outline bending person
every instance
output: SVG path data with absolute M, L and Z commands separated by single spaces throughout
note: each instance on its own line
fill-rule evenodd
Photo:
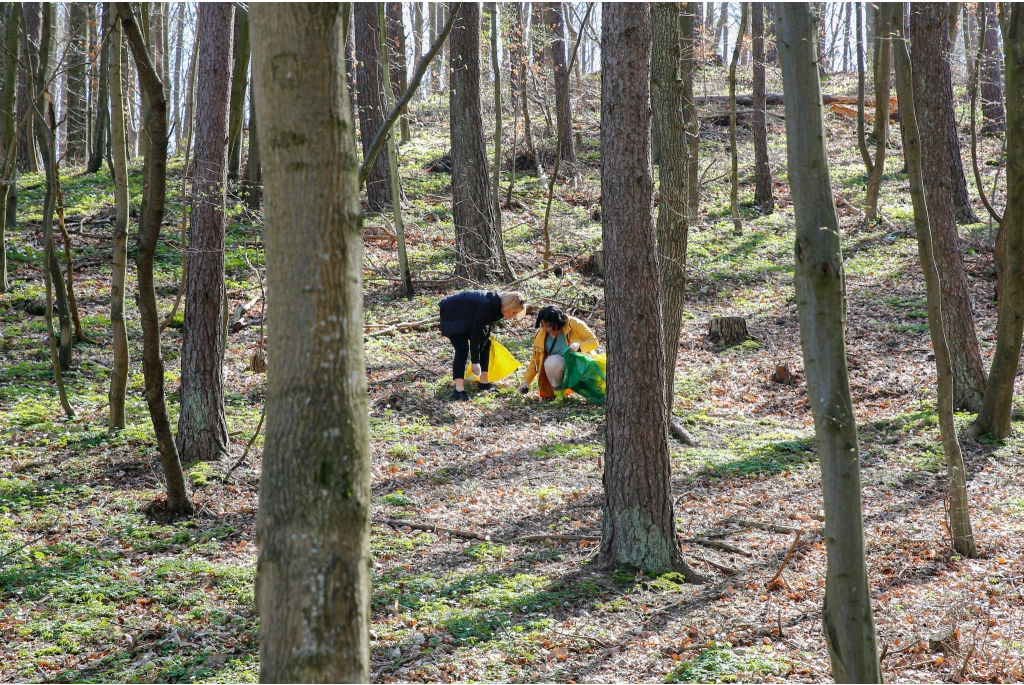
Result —
M 520 386 L 520 392 L 526 394 L 534 378 L 539 376 L 538 385 L 540 396 L 545 399 L 553 398 L 560 402 L 565 400 L 565 390 L 562 386 L 566 365 L 563 353 L 568 350 L 575 352 L 590 353 L 598 347 L 598 341 L 590 327 L 583 320 L 567 315 L 558 307 L 549 305 L 541 309 L 537 316 L 535 326 L 539 329 L 534 339 L 532 358 L 526 370 L 525 379 Z
M 519 318 L 525 311 L 525 300 L 519 292 L 466 291 L 446 297 L 440 301 L 440 334 L 448 338 L 454 347 L 453 376 L 455 388 L 449 398 L 453 401 L 469 401 L 469 396 L 465 391 L 464 380 L 468 356 L 471 360 L 473 373 L 479 376 L 478 390 L 489 390 L 491 386 L 488 377 L 488 366 L 490 351 L 491 328 L 494 323 L 503 319 Z

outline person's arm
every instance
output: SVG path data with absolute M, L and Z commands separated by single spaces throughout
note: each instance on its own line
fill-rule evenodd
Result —
M 485 338 L 487 327 L 492 322 L 488 320 L 487 312 L 485 307 L 478 306 L 470 327 L 470 341 L 471 363 L 476 365 L 481 363 L 481 351 Z
M 578 344 L 578 350 L 584 353 L 588 353 L 596 349 L 599 343 L 591 328 L 584 322 L 578 319 L 571 319 L 569 323 L 569 331 L 572 341 L 570 344 Z
M 527 366 L 525 373 L 524 384 L 528 387 L 539 373 L 542 361 L 543 355 L 542 347 L 539 347 L 535 338 L 531 359 Z

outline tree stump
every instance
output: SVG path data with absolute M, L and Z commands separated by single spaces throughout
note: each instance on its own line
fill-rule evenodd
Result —
M 708 335 L 711 342 L 728 346 L 737 345 L 743 342 L 749 337 L 746 323 L 744 317 L 714 317 L 709 321 Z

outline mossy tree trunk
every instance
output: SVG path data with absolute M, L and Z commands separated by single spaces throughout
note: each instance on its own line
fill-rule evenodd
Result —
M 356 145 L 344 67 L 347 6 L 336 4 L 267 4 L 252 4 L 253 71 L 265 172 L 265 200 L 269 334 L 272 352 L 267 379 L 267 423 L 260 492 L 256 601 L 260 616 L 260 676 L 262 682 L 369 682 L 370 564 L 370 469 L 366 372 L 363 352 L 362 301 L 363 242 Z
M 838 218 L 830 183 L 816 45 L 816 26 L 811 5 L 781 2 L 776 9 L 778 48 L 784 84 L 789 182 L 793 199 L 796 233 L 794 277 L 800 324 L 800 337 L 821 471 L 825 517 L 827 562 L 823 625 L 835 681 L 842 683 L 879 683 L 881 677 L 865 557 L 857 430 L 850 391 L 845 342 L 845 280 Z

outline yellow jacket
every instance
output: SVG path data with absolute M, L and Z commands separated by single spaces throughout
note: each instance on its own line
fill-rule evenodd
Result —
M 567 346 L 579 342 L 579 351 L 583 353 L 590 353 L 598 347 L 598 340 L 588 325 L 582 320 L 567 315 L 567 322 L 562 331 L 565 335 Z M 536 333 L 533 345 L 532 356 L 526 370 L 525 381 L 529 386 L 542 369 L 545 355 L 545 342 L 548 333 L 541 327 Z

